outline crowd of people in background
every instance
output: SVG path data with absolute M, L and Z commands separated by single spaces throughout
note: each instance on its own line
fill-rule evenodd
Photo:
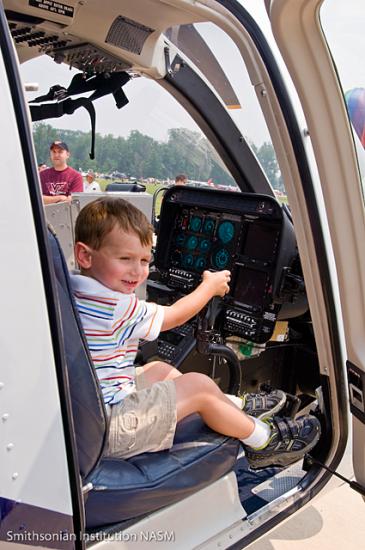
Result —
M 52 166 L 48 168 L 47 164 L 42 162 L 38 164 L 38 171 L 40 179 L 44 205 L 62 202 L 70 202 L 72 193 L 87 192 L 101 192 L 100 184 L 96 180 L 96 175 L 94 171 L 90 170 L 86 173 L 84 179 L 83 174 L 68 165 L 68 161 L 71 154 L 68 146 L 66 142 L 60 140 L 56 140 L 50 144 L 50 159 Z M 183 185 L 189 182 L 186 174 L 178 174 L 175 178 L 175 185 Z

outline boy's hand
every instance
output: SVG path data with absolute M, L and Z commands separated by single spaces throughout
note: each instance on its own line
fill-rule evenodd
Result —
M 229 290 L 229 283 L 231 278 L 229 270 L 225 270 L 217 272 L 204 271 L 201 284 L 195 290 L 181 298 L 176 302 L 170 306 L 164 306 L 164 320 L 162 326 L 162 330 L 168 330 L 177 326 L 180 326 L 197 314 L 214 296 L 219 296 L 223 297 Z
M 211 291 L 213 296 L 220 296 L 222 297 L 229 292 L 230 289 L 229 284 L 231 277 L 230 271 L 226 270 L 221 271 L 217 272 L 204 271 L 202 279 L 202 284 L 208 285 Z

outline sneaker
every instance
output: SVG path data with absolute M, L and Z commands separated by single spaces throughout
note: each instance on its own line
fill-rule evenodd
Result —
M 247 414 L 261 420 L 274 416 L 283 408 L 286 402 L 286 394 L 280 390 L 274 390 L 268 393 L 263 392 L 257 393 L 249 393 L 245 394 L 241 397 L 243 404 L 241 408 Z
M 245 454 L 251 468 L 254 469 L 263 468 L 269 466 L 287 466 L 294 462 L 298 461 L 316 445 L 321 435 L 321 426 L 319 421 L 315 416 L 305 415 L 295 420 L 287 418 L 276 417 L 264 420 L 272 429 L 271 435 L 268 443 L 265 447 L 258 449 L 254 449 L 249 447 L 245 447 Z

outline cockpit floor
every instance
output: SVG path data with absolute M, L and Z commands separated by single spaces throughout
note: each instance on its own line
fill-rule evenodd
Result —
M 248 462 L 243 453 L 237 461 L 234 470 L 237 478 L 241 503 L 247 513 L 250 514 L 256 511 L 269 502 L 296 486 L 305 473 L 302 469 L 302 460 L 296 463 L 287 468 L 277 467 L 271 467 L 260 470 L 252 470 L 249 466 Z

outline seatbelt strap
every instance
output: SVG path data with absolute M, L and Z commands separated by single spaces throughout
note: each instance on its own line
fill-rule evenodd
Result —
M 94 75 L 86 79 L 83 73 L 76 73 L 67 89 L 59 85 L 52 86 L 47 94 L 38 97 L 30 101 L 30 108 L 31 116 L 33 121 L 43 120 L 49 118 L 57 118 L 67 114 L 73 114 L 76 109 L 83 107 L 87 110 L 90 116 L 91 124 L 91 150 L 89 154 L 90 159 L 95 159 L 95 145 L 96 115 L 93 101 L 108 94 L 113 94 L 118 110 L 129 102 L 122 88 L 131 78 L 129 74 L 125 72 L 118 72 L 107 75 L 103 74 Z M 69 96 L 88 92 L 94 91 L 88 98 L 70 99 Z M 55 103 L 44 103 L 43 102 L 53 101 Z M 41 105 L 32 105 L 35 103 L 42 103 Z

